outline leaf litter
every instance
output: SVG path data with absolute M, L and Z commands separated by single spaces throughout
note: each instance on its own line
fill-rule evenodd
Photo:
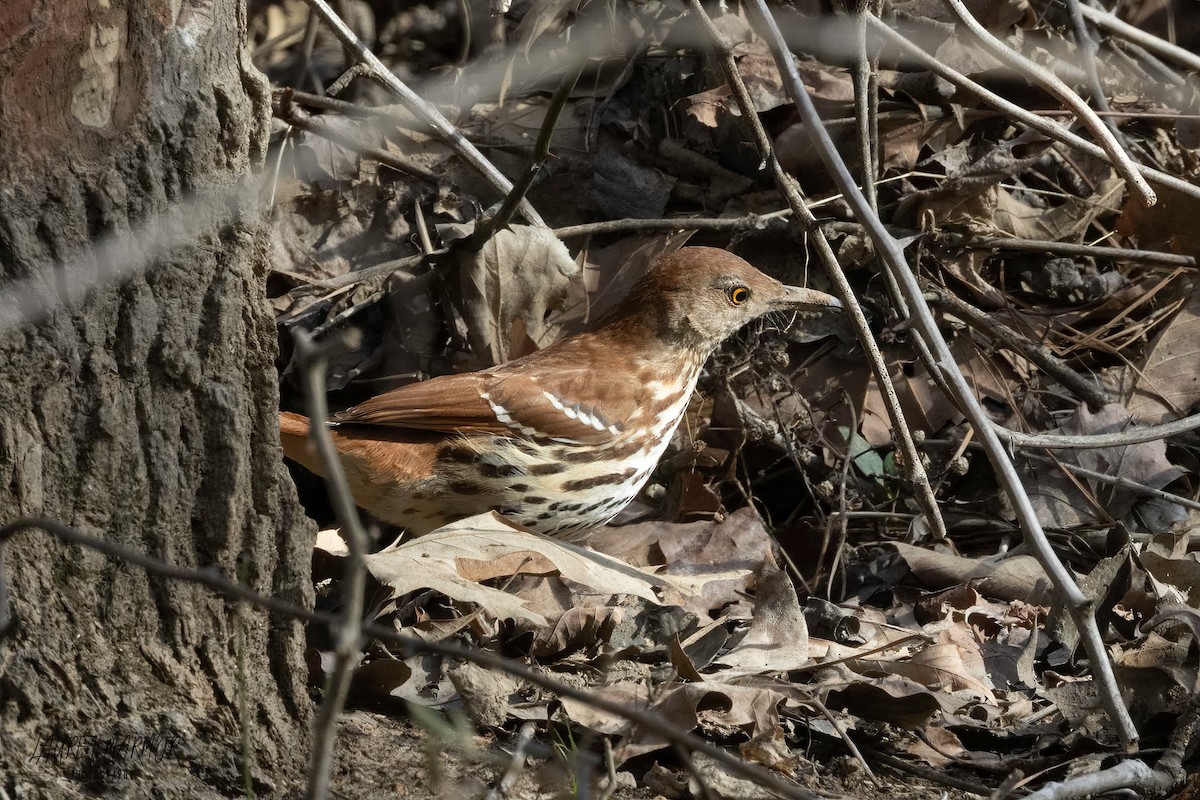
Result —
M 426 640 L 447 638 L 500 653 L 690 731 L 824 794 L 904 795 L 919 772 L 928 794 L 942 796 L 930 774 L 992 792 L 1017 768 L 1033 783 L 1093 769 L 1115 747 L 1075 631 L 1022 542 L 1007 501 L 958 410 L 942 393 L 893 308 L 869 243 L 835 198 L 763 44 L 736 8 L 718 22 L 738 43 L 733 51 L 741 75 L 785 167 L 809 196 L 864 306 L 948 520 L 949 538 L 933 542 L 898 463 L 884 400 L 851 335 L 828 321 L 792 334 L 772 319 L 729 343 L 708 364 L 698 395 L 650 485 L 615 524 L 596 532 L 584 548 L 548 540 L 485 515 L 415 540 L 382 532 L 368 565 L 375 619 Z M 827 289 L 812 263 L 811 240 L 780 217 L 745 217 L 786 207 L 749 144 L 731 92 L 702 57 L 683 4 L 620 5 L 551 136 L 551 156 L 528 196 L 548 222 L 557 227 L 616 220 L 611 230 L 570 236 L 512 223 L 474 254 L 455 249 L 502 198 L 370 83 L 356 80 L 342 98 L 377 110 L 352 114 L 309 108 L 327 136 L 275 121 L 271 271 L 267 284 L 281 326 L 283 403 L 299 403 L 287 330 L 314 330 L 331 348 L 330 397 L 338 406 L 404 382 L 494 363 L 540 348 L 591 323 L 616 302 L 655 257 L 690 242 L 729 247 L 783 280 Z M 1196 252 L 1195 200 L 1176 192 L 1148 211 L 1107 164 L 1034 135 L 919 66 L 885 55 L 878 70 L 881 216 L 912 238 L 912 261 L 931 290 L 952 293 L 1019 335 L 1006 338 L 941 306 L 938 319 L 958 362 L 997 424 L 1028 432 L 1107 435 L 1178 418 L 1199 406 L 1195 265 L 1162 257 Z M 1091 598 L 1144 747 L 1164 747 L 1198 689 L 1196 507 L 1148 492 L 1195 498 L 1196 436 L 1081 450 L 1016 451 L 1017 468 L 1054 543 Z M 504 742 L 531 720 L 561 754 L 587 751 L 595 759 L 607 737 L 614 767 L 628 783 L 667 796 L 756 796 L 702 754 L 683 761 L 668 742 L 625 719 L 479 668 L 369 645 L 351 687 L 352 702 L 423 721 L 417 706 L 468 719 L 484 737 Z M 348 3 L 355 27 L 406 76 L 455 75 L 427 81 L 428 95 L 459 104 L 453 119 L 513 178 L 524 170 L 550 98 L 518 75 L 513 59 L 488 63 L 482 54 L 505 41 L 525 58 L 570 45 L 569 32 L 594 18 L 599 8 L 547 1 L 511 3 L 506 32 L 471 10 L 475 40 L 461 49 L 462 8 L 419 4 L 390 10 Z M 1126 141 L 1136 142 L 1140 159 L 1193 182 L 1200 166 L 1176 114 L 1196 113 L 1186 95 L 1105 62 L 1105 87 Z M 303 70 L 304 9 L 300 3 L 270 4 L 251 14 L 259 64 L 281 85 L 319 93 L 343 68 L 341 48 L 322 33 Z M 1057 111 L 1055 102 L 952 35 L 940 4 L 896 3 L 906 33 L 936 35 L 937 58 L 1028 108 Z M 1039 56 L 1061 67 L 1076 57 L 1058 10 L 1018 1 L 971 4 L 991 30 L 1044 48 Z M 847 66 L 815 45 L 798 65 L 851 169 L 859 169 Z M 1113 399 L 1092 408 L 1026 356 L 1037 346 L 1104 388 Z M 324 533 L 313 551 L 319 602 L 336 606 L 344 551 Z M 475 59 L 481 64 L 509 63 L 498 94 L 472 96 Z M 320 687 L 330 646 L 315 635 L 309 657 L 314 687 Z M 437 176 L 425 181 L 376 161 L 380 149 Z M 298 476 L 315 517 L 327 519 L 316 488 Z M 684 232 L 637 226 L 656 217 L 677 217 Z M 816 15 L 816 3 L 777 10 L 792 21 Z

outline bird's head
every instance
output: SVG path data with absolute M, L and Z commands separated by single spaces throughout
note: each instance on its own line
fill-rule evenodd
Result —
M 618 308 L 617 317 L 635 316 L 652 319 L 657 336 L 667 342 L 707 353 L 746 324 L 770 312 L 784 312 L 815 308 L 841 308 L 841 303 L 834 297 L 814 290 L 788 286 L 764 274 L 739 257 L 720 249 L 705 247 L 687 247 L 659 258 L 634 286 Z

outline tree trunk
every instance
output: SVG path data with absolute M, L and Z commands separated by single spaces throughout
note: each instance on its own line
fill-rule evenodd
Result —
M 0 324 L 0 523 L 36 514 L 181 566 L 218 569 L 262 592 L 308 605 L 310 533 L 280 459 L 276 422 L 275 332 L 262 288 L 266 266 L 266 232 L 258 218 L 205 227 L 214 209 L 223 213 L 264 158 L 269 120 L 269 89 L 243 52 L 244 0 L 6 0 L 0 7 L 0 312 L 24 314 L 25 324 Z M 4 569 L 16 623 L 0 636 L 0 786 L 10 797 L 127 795 L 170 797 L 275 794 L 298 785 L 305 764 L 311 711 L 304 680 L 302 627 L 280 618 L 37 532 L 23 532 L 8 543 Z M 169 232 L 163 215 L 186 221 L 187 244 L 155 251 L 146 238 L 129 247 L 130 232 Z M 30 298 L 64 298 L 82 282 L 100 283 L 81 299 L 32 322 Z M 126 272 L 150 253 L 146 268 L 113 282 L 109 272 Z M 17 281 L 34 293 L 15 301 Z

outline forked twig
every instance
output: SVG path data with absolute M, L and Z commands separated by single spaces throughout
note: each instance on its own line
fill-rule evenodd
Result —
M 1077 94 L 1064 82 L 1048 70 L 1008 47 L 994 36 L 976 20 L 961 0 L 942 0 L 947 7 L 987 52 L 1018 73 L 1031 78 L 1076 113 L 1078 118 L 1098 141 L 1116 169 L 1131 185 L 1148 207 L 1155 204 L 1157 197 L 1107 126 Z
M 884 399 L 899 449 L 903 457 L 905 474 L 936 538 L 945 538 L 946 527 L 912 435 L 888 375 L 887 367 L 871 332 L 864 313 L 832 249 L 812 213 L 803 200 L 793 179 L 785 173 L 778 161 L 733 58 L 731 46 L 709 17 L 699 0 L 690 0 L 691 11 L 702 24 L 714 45 L 727 81 L 733 90 L 743 119 L 750 127 L 760 154 L 772 173 L 777 185 L 784 194 L 793 213 L 811 235 L 816 250 L 850 319 L 860 343 L 863 347 Z
M 352 50 L 357 57 L 370 68 L 370 76 L 399 96 L 404 104 L 432 127 L 438 136 L 455 152 L 474 168 L 505 196 L 514 188 L 511 182 L 433 106 L 424 100 L 390 71 L 354 33 L 324 0 L 304 0 L 329 27 L 340 41 Z M 545 222 L 529 202 L 523 199 L 519 206 L 520 211 L 531 224 L 540 227 L 546 227 Z
M 297 354 L 305 372 L 306 403 L 310 421 L 309 436 L 323 463 L 330 499 L 340 522 L 342 535 L 348 547 L 343 576 L 341 616 L 337 625 L 332 628 L 335 633 L 334 664 L 325 687 L 324 697 L 316 724 L 308 778 L 307 797 L 321 800 L 328 796 L 338 718 L 347 696 L 353 671 L 361 658 L 365 558 L 368 541 L 353 501 L 343 467 L 326 424 L 328 410 L 325 395 L 326 358 L 322 349 L 314 344 L 306 331 L 298 329 L 294 332 Z
M 900 242 L 893 238 L 864 198 L 842 160 L 801 81 L 792 56 L 775 21 L 763 0 L 747 0 L 747 6 L 770 48 L 785 85 L 828 172 L 857 218 L 865 227 L 887 267 L 892 270 L 910 306 L 913 323 L 933 350 L 938 366 L 954 391 L 954 399 L 972 424 L 1013 507 L 1029 547 L 1051 580 L 1077 627 L 1089 659 L 1102 702 L 1123 744 L 1130 749 L 1139 737 L 1117 687 L 1113 667 L 1099 632 L 1092 606 L 1051 547 L 1012 461 L 1007 455 L 987 415 L 958 366 L 938 328 L 918 282 L 906 262 Z
M 869 15 L 867 22 L 876 34 L 909 55 L 931 72 L 953 84 L 977 96 L 986 103 L 1019 121 L 1024 125 L 1049 137 L 1095 157 L 1108 160 L 1108 154 L 1105 149 L 1077 135 L 1058 123 L 1034 113 L 997 95 L 935 57 L 876 17 Z M 1157 185 L 1167 187 L 1191 197 L 1200 199 L 1200 187 L 1151 167 L 1134 164 L 1138 173 Z
M 1200 55 L 1173 44 L 1125 22 L 1108 12 L 1093 8 L 1085 4 L 1080 4 L 1080 10 L 1083 17 L 1101 27 L 1160 56 L 1174 61 L 1193 71 L 1200 71 Z

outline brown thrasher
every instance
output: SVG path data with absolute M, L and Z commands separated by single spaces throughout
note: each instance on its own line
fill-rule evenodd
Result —
M 733 254 L 715 248 L 689 247 L 660 258 L 596 330 L 572 336 L 544 349 L 490 369 L 438 377 L 387 392 L 331 417 L 332 434 L 357 504 L 380 519 L 420 534 L 472 514 L 493 510 L 536 531 L 570 538 L 608 522 L 635 497 L 662 455 L 685 412 L 705 360 L 721 341 L 762 314 L 812 307 L 840 307 L 838 300 L 821 292 L 782 285 Z M 323 467 L 307 443 L 309 419 L 289 412 L 279 416 L 284 454 L 321 476 Z

